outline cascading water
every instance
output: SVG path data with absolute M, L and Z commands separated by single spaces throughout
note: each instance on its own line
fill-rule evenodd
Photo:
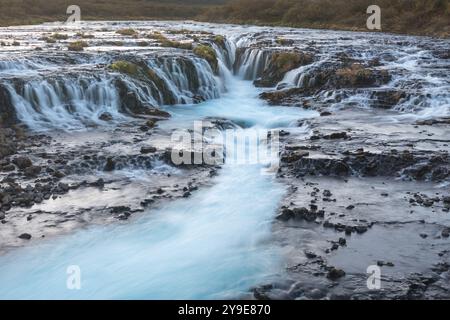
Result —
M 284 191 L 284 187 L 274 181 L 274 175 L 262 174 L 262 170 L 271 159 L 263 159 L 259 164 L 227 161 L 211 187 L 195 194 L 190 198 L 177 201 L 150 212 L 129 224 L 116 226 L 94 227 L 40 246 L 17 251 L 0 258 L 0 298 L 62 299 L 133 299 L 206 299 L 235 298 L 247 293 L 250 287 L 274 276 L 280 268 L 281 262 L 278 249 L 269 244 L 272 220 Z M 228 91 L 223 97 L 197 105 L 172 107 L 173 118 L 161 125 L 165 128 L 191 128 L 192 121 L 212 117 L 227 118 L 246 127 L 237 134 L 245 136 L 249 130 L 264 130 L 288 126 L 299 118 L 315 116 L 314 112 L 302 111 L 298 109 L 266 106 L 257 97 L 258 91 L 251 83 L 232 76 L 221 61 L 222 70 Z M 66 290 L 66 271 L 69 265 L 77 265 L 82 273 L 82 290 Z M 235 146 L 233 138 L 231 145 L 226 145 L 230 158 Z M 247 143 L 245 139 L 236 139 L 242 143 Z
M 160 106 L 168 103 L 173 104 L 189 104 L 205 100 L 217 98 L 224 89 L 221 79 L 213 73 L 210 66 L 205 60 L 195 57 L 157 57 L 139 57 L 155 72 L 157 79 L 137 79 L 132 76 L 106 70 L 99 62 L 104 63 L 104 58 L 97 61 L 87 61 L 91 65 L 76 65 L 68 68 L 63 65 L 55 69 L 54 65 L 49 66 L 49 72 L 42 65 L 38 66 L 29 61 L 4 61 L 3 66 L 8 75 L 0 81 L 0 86 L 9 92 L 9 103 L 15 108 L 18 119 L 33 130 L 60 129 L 81 129 L 94 125 L 107 125 L 99 117 L 102 113 L 107 112 L 117 121 L 127 117 L 122 113 L 128 109 L 128 101 L 123 101 L 123 97 L 132 92 L 138 103 L 144 107 L 149 106 Z M 92 72 L 96 67 L 100 70 Z
M 16 250 L 0 257 L 0 298 L 54 298 L 58 299 L 133 298 L 184 299 L 235 298 L 279 272 L 282 262 L 278 248 L 271 244 L 271 223 L 285 190 L 272 176 L 261 172 L 268 164 L 268 158 L 256 164 L 233 163 L 229 158 L 210 187 L 195 192 L 190 198 L 178 200 L 147 212 L 126 223 L 91 227 L 73 234 L 40 241 L 34 246 Z M 87 52 L 74 58 L 69 53 L 62 64 L 57 55 L 42 66 L 13 59 L 0 65 L 0 86 L 7 89 L 19 118 L 32 129 L 59 128 L 63 129 L 84 128 L 91 123 L 101 123 L 98 117 L 101 112 L 110 112 L 115 118 L 124 117 L 122 96 L 135 95 L 143 106 L 158 106 L 171 99 L 176 106 L 163 106 L 173 115 L 170 120 L 159 123 L 159 128 L 167 132 L 177 129 L 191 129 L 194 120 L 227 119 L 243 129 L 236 132 L 239 139 L 252 131 L 290 127 L 289 132 L 306 133 L 307 126 L 294 127 L 298 119 L 317 116 L 316 112 L 299 109 L 268 106 L 257 97 L 260 92 L 248 80 L 259 78 L 270 57 L 256 39 L 269 31 L 270 38 L 279 30 L 230 26 L 223 30 L 227 35 L 223 47 L 209 40 L 219 57 L 219 76 L 215 75 L 207 62 L 190 54 L 165 55 L 161 53 L 136 54 L 140 60 L 156 73 L 157 79 L 142 79 L 106 69 L 104 65 L 123 58 L 120 54 L 106 54 L 94 59 Z M 318 48 L 315 64 L 288 72 L 280 84 L 302 86 L 311 71 L 340 50 L 363 52 L 365 58 L 371 59 L 382 53 L 381 59 L 393 74 L 393 79 L 387 86 L 429 92 L 432 97 L 414 95 L 419 101 L 405 99 L 401 104 L 407 111 L 417 107 L 428 116 L 449 113 L 448 75 L 441 75 L 448 62 L 436 67 L 425 64 L 430 57 L 410 53 L 419 49 L 404 49 L 395 43 L 395 37 L 383 35 L 352 34 L 351 41 L 338 48 L 336 38 L 341 35 L 333 32 L 300 30 L 295 33 L 302 39 L 296 43 L 301 50 L 314 41 Z M 81 272 L 81 290 L 67 290 L 67 267 L 77 265 Z M 346 96 L 347 101 L 369 105 L 366 92 Z M 187 24 L 191 28 L 216 30 L 217 26 Z M 324 92 L 324 98 L 332 98 L 340 92 Z M 224 145 L 230 158 L 235 145 Z M 395 46 L 393 53 L 385 49 L 386 45 Z M 24 74 L 31 79 L 25 83 L 20 79 Z M 196 105 L 190 103 L 207 99 L 213 99 Z M 131 176 L 140 175 L 129 168 Z M 116 82 L 126 89 L 120 92 Z M 176 22 L 177 30 L 184 25 Z M 163 28 L 171 27 L 168 22 Z M 163 85 L 167 92 L 160 90 Z

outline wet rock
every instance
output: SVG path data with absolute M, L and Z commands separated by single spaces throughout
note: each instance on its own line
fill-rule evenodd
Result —
M 312 55 L 307 53 L 300 52 L 294 51 L 288 52 L 279 52 L 273 53 L 266 68 L 263 73 L 260 79 L 254 81 L 255 86 L 260 87 L 272 87 L 282 80 L 285 74 L 289 71 L 299 67 L 305 65 L 312 63 L 313 59 Z
M 25 170 L 25 174 L 30 177 L 34 177 L 38 175 L 41 171 L 41 167 L 39 166 L 32 165 L 32 166 L 26 168 Z
M 334 281 L 339 279 L 345 276 L 346 274 L 342 269 L 338 269 L 333 267 L 328 271 L 327 276 L 327 278 Z
M 377 266 L 381 267 L 385 266 L 392 267 L 396 266 L 391 262 L 380 261 L 382 260 L 378 261 L 377 262 Z
M 405 92 L 404 91 L 390 90 L 382 90 L 380 91 L 376 91 L 371 94 L 371 102 L 373 107 L 386 109 L 390 109 L 397 105 L 401 102 L 401 100 L 406 98 L 407 96 Z
M 313 253 L 315 252 L 307 251 L 308 250 L 304 251 L 305 255 L 308 259 L 313 259 L 317 257 L 317 254 Z
M 294 150 L 296 151 L 285 153 L 287 154 L 283 154 L 281 158 L 281 161 L 288 163 L 292 163 L 297 161 L 304 157 L 310 156 L 308 151 L 300 150 Z
M 116 206 L 114 207 L 110 207 L 109 210 L 110 208 L 110 213 L 115 214 L 121 213 L 128 212 L 131 210 L 130 207 L 126 206 Z
M 101 178 L 96 181 L 92 183 L 91 182 L 91 186 L 101 188 L 103 188 L 105 184 L 104 180 Z
M 447 238 L 450 236 L 450 228 L 444 228 L 446 229 L 442 230 L 441 235 L 442 237 Z
M 108 112 L 106 112 L 102 113 L 99 117 L 99 119 L 103 121 L 108 122 L 113 120 L 113 116 Z
M 27 233 L 22 233 L 24 234 L 21 234 L 18 238 L 25 240 L 29 240 L 33 237 L 31 235 Z
M 141 148 L 140 152 L 143 154 L 155 153 L 158 150 L 154 147 L 150 146 L 145 146 Z
M 109 157 L 109 159 L 108 157 L 105 165 L 104 170 L 105 171 L 110 172 L 115 170 L 116 164 L 115 160 L 111 157 Z
M 368 231 L 368 227 L 366 226 L 356 226 L 355 229 L 358 234 L 362 234 Z
M 7 164 L 5 165 L 4 165 L 0 167 L 0 171 L 5 172 L 10 172 L 15 170 L 15 166 L 12 164 Z M 1 145 L 0 147 L 1 149 Z
M 24 156 L 20 156 L 15 158 L 14 158 L 12 162 L 20 169 L 23 170 L 27 168 L 32 166 L 33 164 L 31 160 L 28 157 Z
M 349 137 L 346 132 L 335 132 L 337 133 L 328 134 L 330 135 L 326 135 L 322 138 L 331 140 L 340 139 L 348 139 Z
M 294 218 L 294 212 L 290 209 L 285 208 L 285 209 L 281 210 L 283 211 L 278 215 L 277 215 L 276 219 L 279 220 L 283 221 L 287 221 L 293 218 Z

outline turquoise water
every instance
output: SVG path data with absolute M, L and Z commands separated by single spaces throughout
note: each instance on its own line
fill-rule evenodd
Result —
M 0 298 L 35 299 L 206 299 L 235 298 L 247 292 L 250 287 L 272 277 L 282 269 L 282 258 L 278 249 L 271 242 L 271 225 L 279 203 L 285 191 L 285 187 L 275 182 L 273 175 L 261 174 L 264 163 L 243 165 L 225 164 L 211 186 L 195 192 L 190 198 L 175 201 L 157 209 L 150 210 L 141 217 L 124 224 L 91 227 L 69 235 L 43 241 L 38 245 L 17 250 L 0 258 Z M 245 123 L 248 131 L 251 127 L 270 128 L 289 126 L 301 117 L 314 117 L 314 113 L 302 111 L 296 108 L 281 108 L 265 106 L 257 97 L 258 91 L 250 83 L 230 76 L 228 80 L 228 92 L 222 98 L 193 106 L 173 107 L 173 119 L 164 124 L 165 127 L 179 128 L 204 117 L 222 117 Z M 68 276 L 66 272 L 70 265 L 79 266 L 81 273 L 81 288 L 77 290 L 68 290 L 66 283 Z

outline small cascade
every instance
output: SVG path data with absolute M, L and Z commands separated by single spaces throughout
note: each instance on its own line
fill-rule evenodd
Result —
M 124 113 L 134 113 L 148 107 L 156 107 L 168 104 L 191 104 L 219 97 L 221 92 L 225 92 L 224 83 L 212 70 L 209 64 L 203 59 L 192 56 L 171 55 L 167 56 L 134 58 L 137 64 L 147 66 L 151 77 L 138 77 L 109 69 L 105 63 L 97 64 L 96 63 L 67 65 L 64 60 L 63 64 L 56 69 L 53 65 L 46 70 L 43 66 L 34 65 L 32 60 L 0 60 L 0 66 L 9 71 L 8 75 L 0 81 L 0 89 L 9 93 L 5 100 L 6 108 L 15 110 L 17 119 L 35 131 L 55 128 L 65 130 L 80 129 L 94 125 L 106 125 L 105 121 L 98 119 L 105 111 L 115 120 L 120 120 L 126 117 Z
M 260 77 L 265 69 L 269 61 L 270 56 L 270 52 L 259 48 L 251 48 L 239 48 L 237 52 L 237 56 L 235 64 L 235 73 L 245 80 L 254 80 Z
M 163 80 L 169 89 L 175 100 L 173 104 L 190 104 L 201 101 L 220 97 L 221 87 L 221 80 L 216 77 L 207 62 L 202 59 L 194 57 L 187 58 L 176 56 L 174 57 L 161 57 L 147 62 L 148 66 Z
M 83 128 L 87 125 L 100 124 L 102 121 L 98 119 L 102 113 L 107 112 L 117 119 L 123 117 L 119 112 L 119 97 L 112 78 L 103 75 L 94 77 L 88 75 L 69 78 L 44 79 L 39 79 L 28 81 L 18 81 L 14 84 L 8 83 L 4 84 L 10 93 L 11 101 L 16 110 L 18 119 L 33 129 L 40 130 L 50 127 L 61 129 L 78 129 Z

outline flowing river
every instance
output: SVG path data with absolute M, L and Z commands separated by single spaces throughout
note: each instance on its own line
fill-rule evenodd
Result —
M 310 166 L 322 156 L 331 168 L 343 151 L 330 147 L 351 144 L 358 131 L 375 131 L 345 148 L 346 158 L 354 154 L 347 150 L 375 151 L 393 137 L 384 138 L 381 125 L 399 122 L 391 130 L 396 134 L 402 121 L 407 123 L 406 136 L 413 127 L 406 122 L 448 116 L 450 106 L 448 40 L 389 35 L 282 28 L 268 28 L 181 22 L 88 22 L 78 31 L 51 24 L 0 29 L 0 37 L 5 43 L 0 50 L 0 121 L 25 126 L 32 134 L 48 134 L 53 142 L 41 145 L 30 157 L 44 169 L 38 179 L 31 179 L 13 166 L 14 174 L 0 173 L 1 188 L 7 189 L 8 178 L 22 182 L 23 193 L 31 193 L 39 182 L 52 180 L 54 184 L 47 198 L 22 205 L 16 201 L 14 209 L 2 199 L 0 214 L 7 208 L 0 230 L 1 249 L 7 249 L 0 256 L 0 299 L 216 299 L 249 297 L 252 288 L 275 280 L 290 266 L 304 262 L 302 243 L 297 226 L 277 231 L 291 237 L 286 249 L 275 240 L 274 219 L 284 202 L 288 187 L 270 166 L 279 157 L 278 153 L 261 157 L 246 138 L 257 132 L 287 131 L 292 143 L 308 137 L 304 145 L 291 145 L 291 151 L 311 150 Z M 216 122 L 223 133 L 227 127 L 237 139 L 210 142 L 223 144 L 226 158 L 217 175 L 185 197 L 162 201 L 153 207 L 141 206 L 144 196 L 159 192 L 144 190 L 147 185 L 185 185 L 185 176 L 167 178 L 167 172 L 196 172 L 173 167 L 170 162 L 158 167 L 153 160 L 167 150 L 157 144 L 178 129 L 192 133 L 195 121 Z M 92 223 L 88 217 L 79 229 L 74 221 L 95 214 L 95 202 L 104 211 L 135 197 L 141 212 L 126 221 L 104 219 L 110 223 Z M 386 111 L 381 115 L 327 123 L 329 132 L 339 131 L 335 144 L 333 135 L 319 136 L 318 126 L 311 128 L 303 119 L 333 119 L 332 114 L 352 116 L 373 108 Z M 67 182 L 79 182 L 86 178 L 108 177 L 105 190 L 85 183 L 77 190 L 58 194 L 60 177 Z M 82 52 L 72 52 L 66 48 L 72 38 L 89 42 Z M 286 88 L 299 93 L 284 97 L 292 107 L 278 107 L 276 101 Z M 194 52 L 196 47 L 213 50 L 218 64 Z M 278 63 L 285 63 L 293 56 L 296 61 L 282 74 L 272 68 Z M 351 215 L 339 201 L 350 197 L 342 194 L 334 211 L 346 213 L 334 219 Z M 80 288 L 70 288 L 74 270 L 79 272 Z M 124 162 L 106 171 L 107 160 L 115 157 Z M 272 81 L 264 89 L 254 86 L 263 76 Z M 142 151 L 146 143 L 157 146 L 154 156 Z M 318 138 L 326 146 L 320 155 L 320 147 L 308 149 Z M 120 34 L 130 26 L 138 30 L 134 36 Z M 371 149 L 370 139 L 381 136 L 382 143 Z M 322 252 L 330 242 L 338 244 L 331 237 L 321 240 Z M 271 105 L 259 96 L 263 92 L 269 94 Z M 308 206 L 306 196 L 293 202 Z M 28 239 L 17 237 L 25 231 L 33 233 Z M 363 80 L 351 79 L 355 71 Z M 148 118 L 156 122 L 141 127 Z M 260 141 L 259 147 L 267 147 L 267 141 Z M 56 170 L 67 170 L 57 178 Z M 287 256 L 290 249 L 292 253 L 294 264 Z M 139 167 L 140 160 L 151 164 Z M 418 144 L 429 142 L 420 137 Z M 345 260 L 351 265 L 356 258 Z M 321 203 L 323 207 L 337 204 Z
M 193 197 L 168 204 L 157 210 L 151 212 L 130 224 L 95 227 L 53 240 L 36 247 L 23 249 L 0 258 L 0 297 L 18 299 L 206 299 L 233 298 L 246 293 L 251 287 L 279 272 L 282 262 L 278 249 L 270 243 L 271 225 L 285 188 L 275 181 L 272 174 L 263 174 L 262 169 L 268 163 L 246 164 L 232 161 L 225 164 L 214 182 L 214 186 L 196 193 Z M 167 128 L 193 125 L 192 121 L 210 117 L 229 119 L 236 123 L 245 123 L 247 128 L 239 133 L 245 135 L 246 130 L 264 130 L 289 126 L 299 119 L 315 116 L 315 112 L 302 111 L 294 108 L 268 107 L 258 97 L 258 90 L 250 83 L 228 73 L 226 77 L 226 84 L 229 91 L 221 98 L 198 105 L 174 107 L 174 116 L 163 125 Z M 82 283 L 80 290 L 68 290 L 66 284 L 67 268 L 73 265 L 80 266 Z

